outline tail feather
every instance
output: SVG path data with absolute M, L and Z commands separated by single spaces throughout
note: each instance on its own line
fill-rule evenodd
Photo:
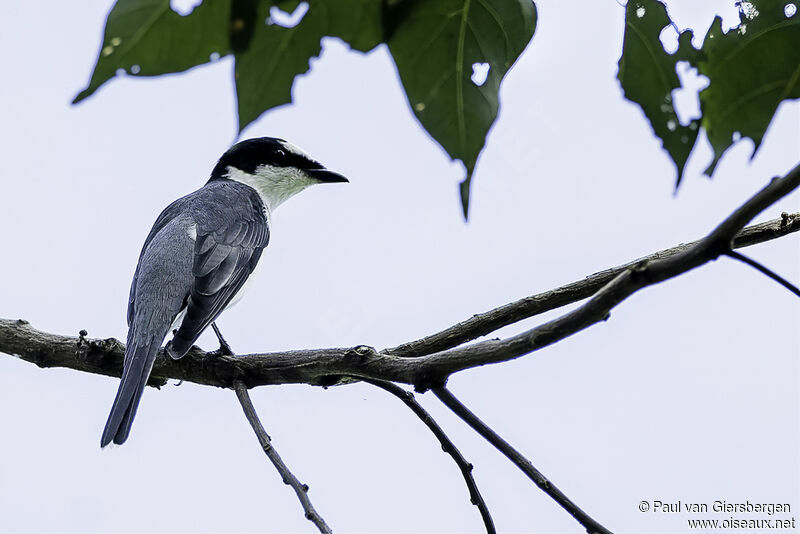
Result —
M 139 403 L 153 366 L 163 336 L 157 339 L 151 338 L 142 344 L 130 339 L 126 349 L 125 366 L 119 388 L 101 438 L 101 447 L 108 445 L 112 440 L 116 444 L 123 444 L 128 436 Z

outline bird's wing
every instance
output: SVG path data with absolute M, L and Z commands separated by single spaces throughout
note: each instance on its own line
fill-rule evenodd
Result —
M 193 278 L 191 273 L 195 244 L 186 230 L 189 217 L 178 216 L 161 225 L 161 217 L 154 227 L 156 231 L 151 233 L 141 254 L 132 288 L 135 302 L 129 311 L 129 327 L 125 352 L 122 378 L 100 442 L 103 447 L 113 441 L 118 444 L 123 443 L 127 438 L 143 392 L 159 349 L 172 323 L 187 300 Z
M 214 231 L 203 231 L 198 224 L 192 269 L 193 281 L 184 318 L 169 347 L 171 356 L 178 358 L 185 354 L 207 326 L 213 322 L 242 287 L 246 280 L 253 271 L 269 238 L 268 221 L 264 218 L 255 220 L 236 220 L 223 225 Z
M 158 233 L 165 228 L 168 224 L 182 213 L 191 196 L 188 195 L 173 202 L 163 210 L 155 222 L 146 239 L 143 245 L 134 275 L 129 295 L 129 301 L 127 311 L 127 320 L 129 328 L 132 324 L 134 315 L 134 302 L 136 298 L 137 285 L 142 257 L 150 244 Z

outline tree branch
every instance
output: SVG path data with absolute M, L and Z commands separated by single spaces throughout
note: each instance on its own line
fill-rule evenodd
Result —
M 363 380 L 394 395 L 404 402 L 432 432 L 440 443 L 443 451 L 451 456 L 461 471 L 469 492 L 471 503 L 478 508 L 483 519 L 487 534 L 495 534 L 496 530 L 491 515 L 472 475 L 473 465 L 467 461 L 441 428 L 432 417 L 415 399 L 413 393 L 409 392 L 390 382 L 370 379 Z
M 725 253 L 726 255 L 743 263 L 750 266 L 778 283 L 796 295 L 800 297 L 800 288 L 799 288 L 773 271 L 745 255 L 732 250 Z
M 591 534 L 612 534 L 608 530 L 593 519 L 574 503 L 554 485 L 519 452 L 504 440 L 464 405 L 448 390 L 443 386 L 432 388 L 432 392 L 452 411 L 508 458 L 533 481 L 536 485 L 576 519 Z
M 439 332 L 383 351 L 387 354 L 406 357 L 417 357 L 449 349 L 490 333 L 501 328 L 520 321 L 579 301 L 591 296 L 621 273 L 641 262 L 667 258 L 682 253 L 699 244 L 699 240 L 657 252 L 622 265 L 601 271 L 578 281 L 545 292 L 530 296 L 471 317 Z M 787 214 L 783 213 L 781 218 L 744 228 L 733 240 L 732 248 L 743 248 L 781 237 L 800 230 L 800 213 Z
M 174 361 L 162 352 L 157 358 L 148 385 L 159 387 L 171 379 L 231 389 L 234 380 L 239 379 L 250 387 L 294 383 L 329 385 L 341 382 L 343 377 L 371 378 L 424 386 L 442 381 L 443 377 L 467 368 L 512 359 L 541 348 L 605 318 L 609 309 L 638 289 L 683 273 L 717 257 L 725 247 L 732 232 L 735 236 L 734 246 L 747 246 L 778 238 L 800 230 L 800 212 L 735 232 L 740 226 L 728 224 L 722 237 L 718 232 L 696 242 L 667 249 L 630 263 L 592 275 L 586 279 L 502 307 L 443 331 L 464 339 L 471 339 L 494 328 L 586 298 L 618 276 L 637 279 L 635 287 L 621 281 L 603 291 L 603 302 L 593 302 L 590 310 L 580 308 L 563 317 L 507 340 L 492 340 L 413 358 L 402 357 L 403 351 L 394 354 L 392 349 L 380 353 L 371 347 L 333 348 L 247 355 L 232 357 L 205 352 L 195 347 L 181 360 Z M 63 367 L 91 373 L 117 377 L 121 374 L 125 346 L 115 339 L 91 339 L 46 333 L 31 327 L 27 321 L 0 319 L 0 350 L 42 367 Z M 768 202 L 773 202 L 798 185 L 800 171 L 796 169 L 780 181 L 782 189 L 768 185 Z M 758 210 L 749 209 L 753 217 L 769 203 L 759 196 Z M 595 309 L 592 321 L 586 314 Z M 616 292 L 619 286 L 627 287 L 623 292 Z
M 642 260 L 622 272 L 598 291 L 588 302 L 558 318 L 514 336 L 501 340 L 490 340 L 435 353 L 414 359 L 420 365 L 415 368 L 414 384 L 424 387 L 443 384 L 449 375 L 464 369 L 513 359 L 553 344 L 609 317 L 610 310 L 640 289 L 656 284 L 694 269 L 730 251 L 734 238 L 746 223 L 776 201 L 800 186 L 800 165 L 782 178 L 776 178 L 729 216 L 708 235 L 683 251 L 653 260 Z
M 271 443 L 271 439 L 263 428 L 250 398 L 247 388 L 241 380 L 235 380 L 233 384 L 234 389 L 245 414 L 256 435 L 263 450 L 278 471 L 284 483 L 292 487 L 300 500 L 306 518 L 314 524 L 322 534 L 332 534 L 332 531 L 321 516 L 316 511 L 310 501 L 308 494 L 309 487 L 298 480 L 287 467 Z

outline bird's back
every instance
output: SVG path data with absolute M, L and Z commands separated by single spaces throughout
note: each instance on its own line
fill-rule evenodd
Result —
M 161 213 L 145 241 L 131 287 L 128 311 L 129 328 L 122 380 L 101 441 L 103 446 L 111 441 L 121 443 L 125 441 L 156 356 L 176 317 L 185 312 L 177 332 L 169 346 L 169 353 L 174 357 L 182 357 L 203 331 L 221 312 L 241 288 L 255 267 L 269 239 L 268 219 L 263 203 L 253 189 L 237 182 L 219 180 L 210 182 L 200 189 L 174 202 Z

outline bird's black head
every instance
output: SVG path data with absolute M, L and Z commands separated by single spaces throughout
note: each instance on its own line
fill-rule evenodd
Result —
M 242 141 L 234 145 L 223 154 L 212 171 L 211 180 L 224 178 L 228 175 L 230 167 L 254 176 L 260 167 L 267 167 L 299 170 L 321 182 L 347 182 L 347 179 L 337 173 L 327 170 L 324 166 L 290 143 L 280 138 L 262 137 Z

